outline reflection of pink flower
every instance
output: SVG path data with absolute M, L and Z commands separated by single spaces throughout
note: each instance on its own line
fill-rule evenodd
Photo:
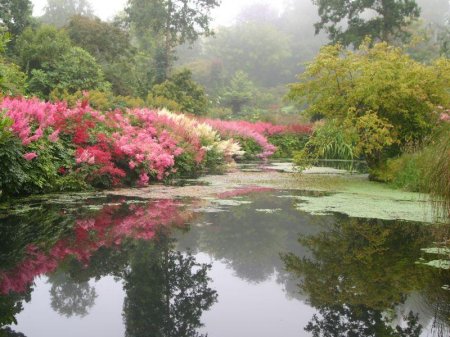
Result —
M 249 187 L 244 187 L 229 191 L 218 194 L 217 195 L 218 198 L 222 199 L 231 198 L 233 197 L 247 195 L 252 193 L 261 192 L 273 191 L 274 189 L 273 188 L 254 186 L 247 186 Z
M 37 157 L 37 154 L 34 152 L 30 152 L 25 154 L 24 153 L 23 158 L 26 159 L 28 161 L 30 161 Z
M 87 267 L 93 255 L 102 247 L 119 247 L 125 238 L 149 240 L 155 236 L 156 229 L 161 226 L 180 225 L 185 223 L 192 213 L 182 211 L 180 203 L 168 199 L 152 202 L 145 206 L 131 205 L 127 215 L 122 214 L 122 205 L 110 205 L 106 206 L 94 216 L 76 220 L 73 233 L 69 237 L 60 239 L 48 250 L 43 250 L 32 244 L 26 247 L 25 259 L 11 270 L 0 270 L 0 294 L 7 294 L 11 292 L 24 292 L 36 276 L 54 271 L 58 267 L 59 263 L 69 256 L 74 258 Z

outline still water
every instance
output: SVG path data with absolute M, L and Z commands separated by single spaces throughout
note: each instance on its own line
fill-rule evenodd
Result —
M 24 202 L 0 218 L 0 336 L 48 337 L 199 336 L 223 337 L 304 336 L 449 336 L 450 300 L 450 274 L 448 269 L 432 267 L 449 251 L 437 246 L 448 233 L 448 227 L 415 222 L 352 218 L 341 214 L 315 215 L 299 210 L 299 197 L 312 192 L 250 188 L 219 194 L 211 203 L 192 198 L 156 200 L 116 197 L 74 197 Z

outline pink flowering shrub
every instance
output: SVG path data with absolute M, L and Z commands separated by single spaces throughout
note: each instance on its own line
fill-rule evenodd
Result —
M 105 188 L 128 185 L 141 187 L 155 181 L 160 181 L 174 175 L 201 172 L 206 168 L 230 162 L 247 152 L 252 155 L 258 153 L 258 157 L 266 159 L 275 153 L 276 148 L 267 138 L 291 134 L 307 134 L 310 126 L 280 126 L 267 123 L 253 123 L 242 121 L 200 120 L 181 114 L 175 114 L 164 110 L 136 109 L 121 111 L 100 112 L 91 108 L 85 100 L 70 109 L 65 102 L 51 103 L 33 99 L 5 97 L 0 103 L 0 122 L 5 121 L 0 126 L 4 131 L 0 136 L 0 141 L 8 133 L 8 148 L 0 142 L 0 157 L 5 167 L 0 173 L 0 189 L 3 195 L 26 194 L 69 189 L 75 190 L 89 186 Z M 16 182 L 13 189 L 9 189 L 12 181 Z M 7 169 L 15 165 L 16 169 Z
M 312 129 L 310 125 L 293 125 L 289 126 L 283 125 L 274 125 L 270 123 L 260 122 L 253 123 L 246 121 L 225 121 L 214 119 L 205 119 L 204 122 L 210 125 L 220 133 L 224 137 L 237 137 L 244 140 L 251 140 L 259 146 L 261 152 L 256 155 L 260 158 L 266 159 L 273 155 L 277 149 L 274 145 L 270 143 L 269 138 L 270 136 L 291 134 L 296 134 L 307 135 L 311 133 Z

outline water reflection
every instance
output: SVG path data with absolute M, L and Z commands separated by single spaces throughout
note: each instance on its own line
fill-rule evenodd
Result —
M 316 336 L 378 336 L 405 337 L 419 336 L 433 324 L 435 335 L 447 336 L 450 313 L 450 291 L 441 288 L 450 284 L 449 272 L 424 265 L 430 258 L 430 250 L 420 250 L 433 247 L 436 241 L 441 242 L 447 227 L 426 226 L 418 223 L 357 219 L 339 215 L 316 216 L 296 210 L 296 197 L 304 192 L 245 189 L 217 196 L 234 202 L 219 202 L 215 212 L 193 212 L 202 208 L 194 202 L 170 200 L 145 201 L 121 199 L 84 200 L 75 206 L 48 204 L 31 205 L 26 213 L 17 213 L 0 221 L 0 336 L 20 336 L 13 329 L 5 326 L 14 322 L 33 292 L 35 276 L 47 274 L 48 297 L 53 311 L 64 317 L 89 318 L 102 298 L 94 280 L 115 278 L 124 296 L 123 308 L 120 304 L 126 337 L 157 336 L 197 336 L 210 331 L 226 331 L 221 335 L 252 334 L 262 336 L 270 329 L 250 324 L 251 328 L 243 327 L 249 322 L 268 321 L 271 308 L 282 315 L 282 319 L 269 321 L 281 335 Z M 234 312 L 243 319 L 233 332 L 222 322 Z M 205 329 L 201 329 L 203 312 L 211 313 L 220 306 L 215 323 L 210 320 Z M 222 287 L 219 304 L 213 305 L 219 299 L 214 287 Z M 242 303 L 243 298 L 253 300 L 252 304 Z M 287 324 L 283 319 L 288 316 L 293 318 Z M 251 314 L 238 312 L 250 308 Z M 271 299 L 262 305 L 262 297 Z
M 197 263 L 193 254 L 176 251 L 170 235 L 170 226 L 182 226 L 194 215 L 180 202 L 169 200 L 160 200 L 148 203 L 125 200 L 101 200 L 104 205 L 86 202 L 85 207 L 68 209 L 62 212 L 60 207 L 47 206 L 45 221 L 34 226 L 40 218 L 28 217 L 28 221 L 20 214 L 9 217 L 2 224 L 1 240 L 6 244 L 1 246 L 0 287 L 0 336 L 19 335 L 9 327 L 1 327 L 16 322 L 15 317 L 23 308 L 24 301 L 29 301 L 35 277 L 47 273 L 50 288 L 51 307 L 62 316 L 86 316 L 94 305 L 97 295 L 89 280 L 112 275 L 122 280 L 126 296 L 123 313 L 127 336 L 201 336 L 196 331 L 201 326 L 200 317 L 217 299 L 217 293 L 208 286 L 210 265 Z M 63 229 L 50 233 L 46 230 L 57 228 L 60 223 L 64 224 Z M 11 262 L 11 251 L 15 252 L 15 261 Z M 11 225 L 16 223 L 16 231 Z
M 279 283 L 287 289 L 287 294 L 293 297 L 299 297 L 296 285 L 296 280 L 292 281 L 292 277 L 285 270 L 284 265 L 280 258 L 279 254 L 287 250 L 295 252 L 303 256 L 310 254 L 306 248 L 297 244 L 297 235 L 300 231 L 305 235 L 319 233 L 329 227 L 335 221 L 333 216 L 315 216 L 300 212 L 295 209 L 295 200 L 289 197 L 292 192 L 263 192 L 251 193 L 245 196 L 228 193 L 226 197 L 234 197 L 236 201 L 252 201 L 248 203 L 244 202 L 239 206 L 230 207 L 227 212 L 208 213 L 200 214 L 193 222 L 189 232 L 177 235 L 177 245 L 181 251 L 189 249 L 195 252 L 206 253 L 215 259 L 225 262 L 239 278 L 256 284 L 266 281 L 275 275 Z M 263 212 L 260 210 L 273 210 L 277 212 Z
M 300 292 L 308 296 L 309 303 L 319 310 L 320 316 L 315 315 L 306 328 L 316 336 L 419 336 L 423 325 L 428 325 L 428 321 L 433 320 L 435 325 L 442 327 L 448 326 L 449 310 L 449 292 L 441 288 L 450 281 L 448 271 L 431 269 L 416 263 L 422 256 L 421 248 L 428 243 L 433 241 L 433 230 L 420 224 L 391 221 L 353 219 L 342 216 L 338 218 L 331 230 L 314 235 L 302 236 L 298 241 L 300 245 L 309 248 L 312 257 L 298 255 L 294 253 L 284 254 L 283 259 L 287 270 L 298 277 Z M 427 307 L 420 311 L 420 323 L 418 313 L 405 312 L 396 318 L 396 311 L 403 306 L 408 297 L 417 292 L 428 299 Z M 404 321 L 403 326 L 393 324 L 400 319 Z M 438 334 L 446 330 L 439 329 Z
M 78 282 L 70 278 L 70 276 L 63 272 L 58 270 L 49 276 L 49 281 L 52 285 L 50 292 L 51 300 L 51 308 L 63 316 L 70 317 L 74 315 L 82 317 L 88 314 L 89 309 L 93 307 L 97 296 L 96 291 L 88 282 Z
M 124 288 L 126 292 L 123 315 L 126 327 L 126 336 L 133 337 L 156 336 L 170 336 L 185 337 L 204 336 L 197 333 L 197 329 L 202 326 L 200 319 L 204 310 L 208 310 L 217 298 L 217 293 L 208 286 L 210 280 L 207 274 L 211 266 L 206 264 L 199 264 L 191 254 L 186 255 L 173 250 L 169 238 L 160 238 L 149 245 L 138 243 L 132 257 L 129 269 L 124 271 Z

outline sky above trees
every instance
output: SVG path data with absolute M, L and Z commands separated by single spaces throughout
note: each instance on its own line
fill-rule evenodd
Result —
M 281 0 L 276 2 L 267 0 L 242 0 L 238 1 L 234 0 L 222 0 L 221 6 L 217 9 L 213 11 L 213 17 L 214 15 L 216 25 L 230 25 L 243 8 L 256 3 L 264 3 L 268 4 L 275 9 L 280 10 L 284 7 L 286 1 Z M 96 15 L 105 20 L 109 19 L 122 10 L 128 0 L 89 0 Z M 39 16 L 43 14 L 43 10 L 48 0 L 31 0 L 34 6 L 33 13 L 34 15 Z M 307 2 L 311 0 L 303 0 Z

